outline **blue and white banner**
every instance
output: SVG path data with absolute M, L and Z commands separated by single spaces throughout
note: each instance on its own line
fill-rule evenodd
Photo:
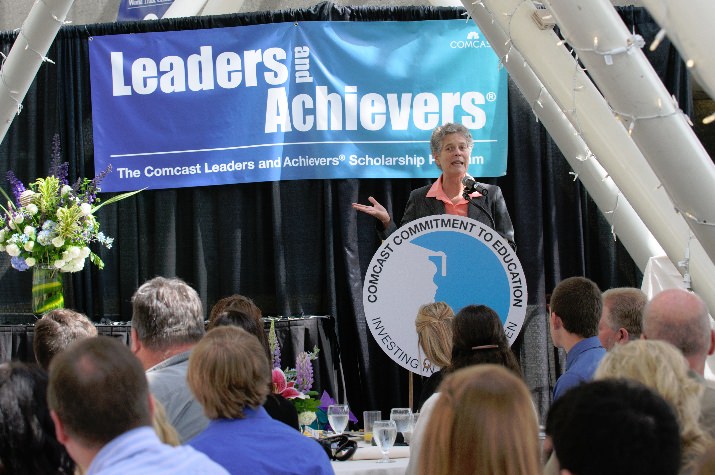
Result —
M 147 187 L 153 189 L 298 179 L 435 177 L 440 174 L 430 153 L 429 141 L 433 128 L 445 122 L 461 122 L 471 130 L 475 143 L 469 171 L 473 176 L 500 176 L 506 173 L 507 135 L 507 77 L 492 49 L 472 22 L 452 20 L 411 22 L 321 22 L 281 23 L 227 28 L 94 37 L 90 43 L 91 83 L 96 170 L 112 165 L 113 171 L 102 183 L 102 191 L 124 191 Z
M 162 18 L 170 6 L 173 4 L 174 0 L 121 0 L 117 16 L 117 21 L 153 20 Z

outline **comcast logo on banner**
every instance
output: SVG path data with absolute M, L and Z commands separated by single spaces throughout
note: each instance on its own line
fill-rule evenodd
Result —
M 477 49 L 482 48 L 490 48 L 489 42 L 481 39 L 479 33 L 476 31 L 472 31 L 467 34 L 466 40 L 453 40 L 449 42 L 450 48 L 454 49 L 475 48 Z
M 495 310 L 501 318 L 509 343 L 513 344 L 523 325 L 527 303 L 526 281 L 521 264 L 506 240 L 488 226 L 469 218 L 447 215 L 437 215 L 419 219 L 402 226 L 385 240 L 373 256 L 364 280 L 363 301 L 367 323 L 377 343 L 395 362 L 414 373 L 429 376 L 436 370 L 418 349 L 418 341 L 414 323 L 419 307 L 424 304 L 439 301 L 447 302 L 455 312 L 470 304 L 484 304 Z

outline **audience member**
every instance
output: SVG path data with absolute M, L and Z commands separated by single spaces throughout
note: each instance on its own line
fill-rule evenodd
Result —
M 703 427 L 711 436 L 715 438 L 715 388 L 712 383 L 705 380 L 704 374 L 707 357 L 715 352 L 715 334 L 711 327 L 711 321 L 707 305 L 697 294 L 682 289 L 668 289 L 657 294 L 644 308 L 643 337 L 647 339 L 667 341 L 680 350 L 685 357 L 691 370 L 690 375 L 700 383 L 704 389 L 701 404 L 701 413 L 700 422 Z
M 208 330 L 212 329 L 215 325 L 215 321 L 224 311 L 229 310 L 239 311 L 247 314 L 262 322 L 262 311 L 250 298 L 239 294 L 235 294 L 224 298 L 223 298 L 216 302 L 212 308 L 209 316 L 208 325 Z
M 152 397 L 153 401 L 152 427 L 153 427 L 159 438 L 163 443 L 173 446 L 177 446 L 181 444 L 178 432 L 176 430 L 169 421 L 162 403 Z
M 62 351 L 75 341 L 80 339 L 98 336 L 97 328 L 85 315 L 70 309 L 63 308 L 50 311 L 37 321 L 34 328 L 33 347 L 36 360 L 43 369 L 48 370 L 51 359 L 57 354 Z M 154 403 L 153 424 L 161 440 L 172 445 L 179 445 L 178 435 L 175 429 L 169 422 L 162 404 L 155 399 Z
M 711 475 L 715 474 L 715 443 L 711 444 L 699 461 L 697 469 L 695 472 L 696 475 Z
M 189 359 L 188 382 L 197 399 L 201 403 L 210 422 L 207 429 L 188 443 L 223 466 L 231 473 L 292 474 L 332 474 L 333 470 L 328 457 L 320 445 L 284 424 L 271 418 L 262 406 L 269 391 L 270 366 L 262 346 L 256 337 L 239 328 L 229 326 L 212 329 L 196 346 Z
M 415 322 L 419 348 L 423 351 L 426 358 L 423 363 L 425 368 L 433 371 L 429 378 L 423 379 L 419 398 L 415 405 L 415 411 L 419 411 L 424 403 L 436 390 L 442 380 L 443 373 L 440 369 L 449 366 L 451 357 L 452 341 L 452 322 L 454 313 L 450 306 L 444 302 L 435 302 L 423 305 L 419 308 Z
M 602 298 L 603 309 L 598 326 L 598 336 L 602 345 L 607 351 L 612 349 L 615 344 L 622 344 L 641 338 L 643 309 L 647 302 L 647 297 L 640 289 L 627 287 L 609 289 L 603 293 Z
M 51 359 L 58 353 L 62 351 L 73 342 L 78 339 L 97 336 L 97 330 L 94 324 L 83 314 L 70 309 L 63 309 L 51 310 L 35 323 L 33 334 L 33 349 L 36 360 L 43 369 L 48 370 Z
M 71 474 L 76 466 L 63 446 L 55 438 L 55 430 L 46 401 L 48 378 L 46 372 L 37 366 L 16 362 L 0 364 L 0 474 L 17 475 L 54 474 Z
M 529 392 L 523 380 L 510 371 L 501 366 L 486 364 L 461 369 L 447 376 L 440 387 L 440 396 L 435 405 L 424 435 L 417 473 L 427 475 L 474 474 L 507 475 L 539 474 L 541 470 L 539 458 L 538 424 Z
M 453 335 L 452 350 L 448 372 L 453 372 L 462 368 L 478 364 L 496 364 L 505 367 L 521 377 L 521 371 L 518 361 L 510 348 L 501 320 L 495 311 L 484 305 L 469 305 L 460 310 L 453 320 Z
M 583 277 L 572 277 L 564 280 L 557 285 L 552 294 L 550 301 L 550 317 L 549 321 L 551 335 L 554 345 L 558 348 L 562 348 L 566 353 L 566 365 L 565 372 L 557 379 L 554 389 L 554 399 L 558 398 L 568 390 L 582 382 L 590 380 L 605 352 L 598 338 L 598 325 L 602 310 L 602 297 L 598 286 L 590 280 Z
M 486 364 L 494 364 L 505 367 L 517 376 L 521 378 L 521 371 L 517 360 L 510 348 L 505 334 L 503 325 L 497 313 L 489 307 L 482 305 L 469 305 L 460 310 L 454 318 L 452 325 L 452 349 L 450 365 L 444 369 L 446 375 L 470 366 Z M 406 473 L 413 474 L 418 472 L 417 466 L 420 455 L 424 433 L 431 417 L 432 410 L 440 397 L 439 387 L 438 391 L 427 399 L 422 407 L 418 421 L 413 430 L 410 442 L 410 459 Z
M 571 389 L 556 401 L 549 410 L 545 431 L 552 440 L 561 470 L 560 475 L 631 475 L 636 474 L 659 475 L 675 475 L 679 473 L 680 459 L 680 445 L 678 423 L 671 407 L 662 397 L 646 387 L 633 381 L 609 379 L 582 384 Z
M 270 351 L 268 342 L 264 331 L 262 319 L 259 317 L 257 321 L 255 316 L 241 311 L 229 310 L 223 310 L 211 323 L 211 328 L 216 328 L 222 326 L 236 326 L 242 328 L 257 338 L 266 352 L 266 356 L 270 361 Z M 272 378 L 269 378 L 269 392 L 263 405 L 264 408 L 271 417 L 284 423 L 300 431 L 298 415 L 296 408 L 291 402 L 279 394 L 274 394 Z
M 691 473 L 693 465 L 704 452 L 711 440 L 698 424 L 702 387 L 688 375 L 688 365 L 682 354 L 672 345 L 663 341 L 636 340 L 626 345 L 618 345 L 604 357 L 595 374 L 595 379 L 614 378 L 625 378 L 637 381 L 654 390 L 674 408 L 680 429 L 682 452 L 681 473 Z
M 193 347 L 205 333 L 203 311 L 201 301 L 195 290 L 178 278 L 157 277 L 148 281 L 139 287 L 132 298 L 133 312 L 131 324 L 131 344 L 132 350 L 145 368 L 151 392 L 156 399 L 164 405 L 169 421 L 177 430 L 182 441 L 185 442 L 203 430 L 208 423 L 202 409 L 193 397 L 186 382 L 189 355 Z
M 48 401 L 56 431 L 57 440 L 64 445 L 72 458 L 88 475 L 128 474 L 141 475 L 176 474 L 180 473 L 225 474 L 225 470 L 202 454 L 187 446 L 174 447 L 162 443 L 151 425 L 153 407 L 146 377 L 141 364 L 124 344 L 113 338 L 100 336 L 78 341 L 56 356 L 50 366 Z

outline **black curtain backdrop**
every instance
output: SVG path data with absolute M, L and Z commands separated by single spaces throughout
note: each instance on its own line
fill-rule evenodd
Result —
M 98 211 L 104 233 L 116 238 L 112 249 L 98 251 L 107 265 L 102 272 L 88 265 L 83 271 L 65 277 L 66 305 L 84 312 L 94 320 L 128 321 L 131 317 L 130 297 L 142 282 L 157 275 L 178 276 L 197 288 L 207 310 L 220 298 L 237 292 L 252 297 L 267 315 L 335 315 L 349 402 L 357 415 L 365 409 L 404 407 L 408 400 L 408 373 L 390 360 L 375 343 L 365 322 L 362 306 L 362 278 L 379 243 L 372 218 L 352 211 L 350 204 L 374 195 L 399 222 L 410 190 L 429 182 L 421 179 L 350 179 L 291 181 L 149 191 Z M 561 279 L 576 275 L 588 276 L 603 289 L 619 286 L 640 286 L 642 276 L 578 181 L 569 174 L 570 168 L 514 85 L 510 83 L 508 175 L 484 181 L 501 185 L 515 226 L 518 253 L 528 280 L 529 308 L 523 330 L 514 347 L 542 415 L 547 407 L 560 360 L 550 341 L 545 307 L 546 297 Z M 24 183 L 48 174 L 53 134 L 60 135 L 63 158 L 70 163 L 70 179 L 94 176 L 88 45 L 93 36 L 159 31 L 213 28 L 287 21 L 405 21 L 464 18 L 464 10 L 455 8 L 409 7 L 345 7 L 322 3 L 308 9 L 167 20 L 63 27 L 47 55 L 57 64 L 44 63 L 0 148 L 0 174 L 12 169 Z M 655 68 L 687 114 L 691 112 L 690 86 L 685 68 L 671 44 L 665 42 L 653 53 L 646 51 Z M 0 314 L 30 313 L 30 273 L 11 270 L 6 253 L 0 259 Z M 626 24 L 650 43 L 659 29 L 644 9 L 629 7 L 619 10 Z M 18 33 L 0 33 L 0 50 L 7 54 Z

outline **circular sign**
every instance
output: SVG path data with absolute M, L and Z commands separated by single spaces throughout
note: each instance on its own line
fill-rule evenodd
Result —
M 504 325 L 506 336 L 511 346 L 519 334 L 525 317 L 527 302 L 526 280 L 519 260 L 508 242 L 491 228 L 473 219 L 450 215 L 434 215 L 412 221 L 404 225 L 389 236 L 376 251 L 367 270 L 363 286 L 363 301 L 366 319 L 373 336 L 382 349 L 397 363 L 412 372 L 427 376 L 439 369 L 429 362 L 418 347 L 418 340 L 414 322 L 420 305 L 443 300 L 456 312 L 468 305 L 486 305 L 496 311 Z

